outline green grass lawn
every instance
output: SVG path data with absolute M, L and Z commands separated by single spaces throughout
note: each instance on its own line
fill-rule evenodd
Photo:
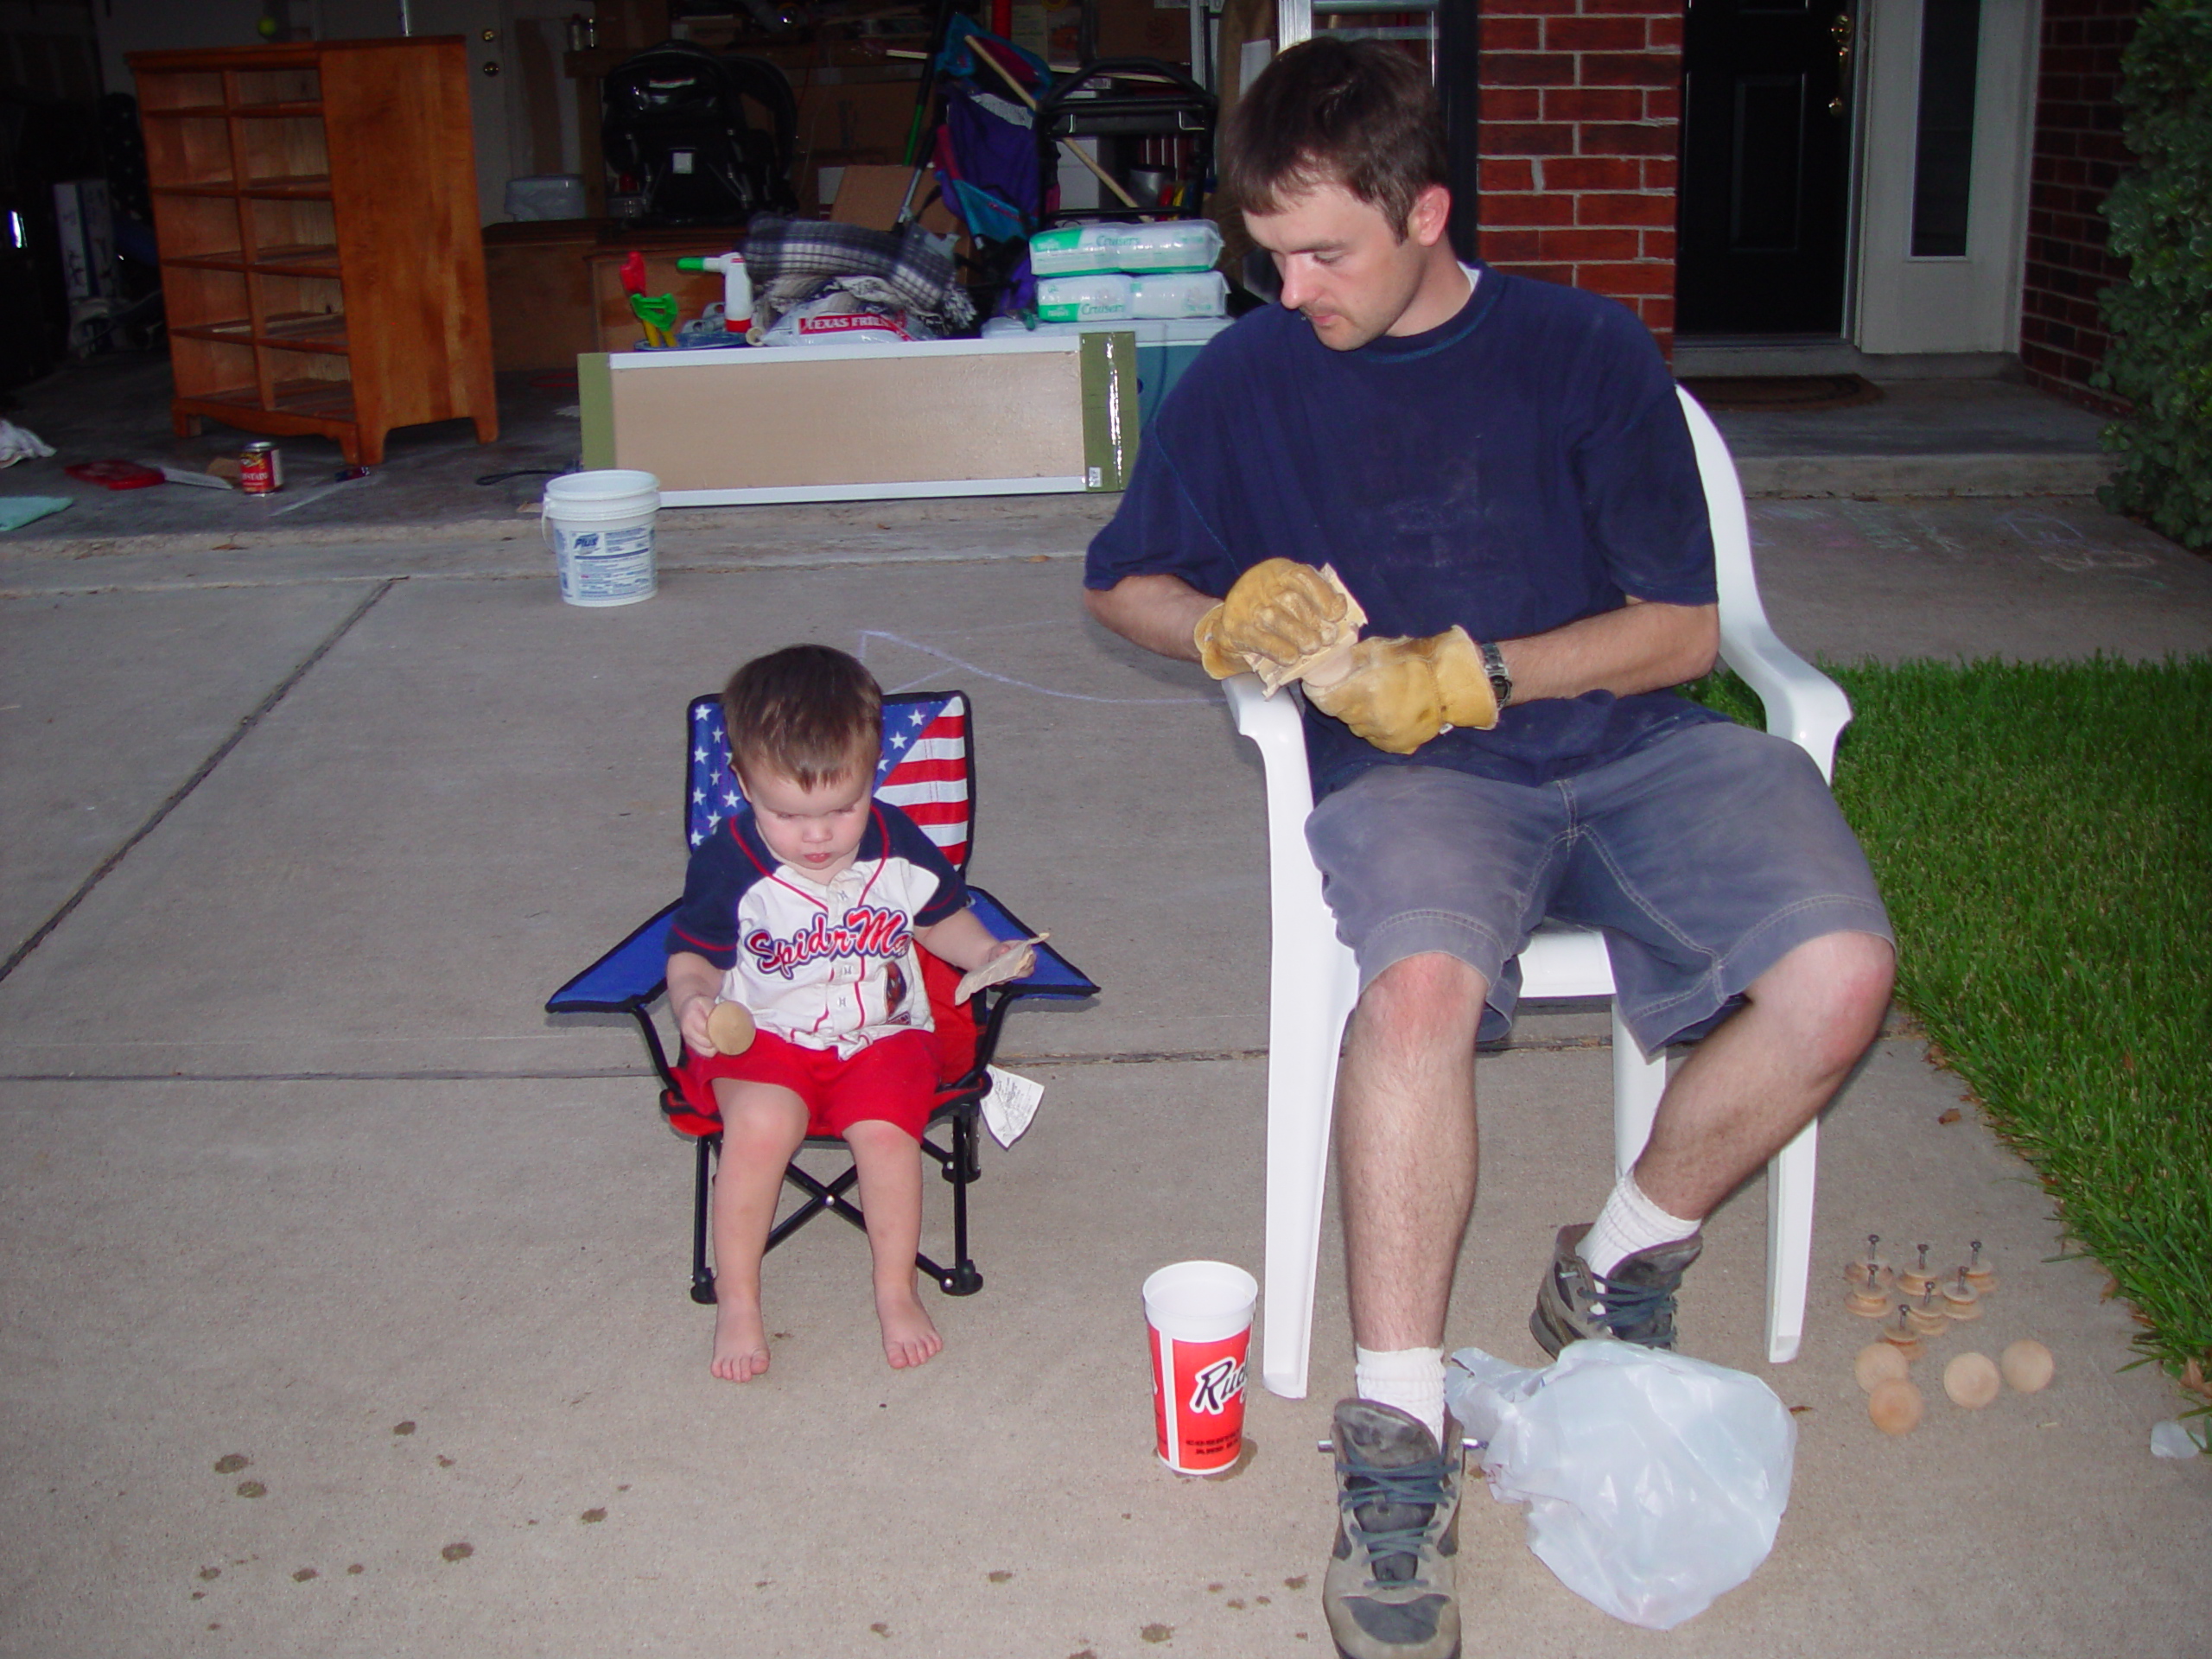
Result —
M 1839 750 L 1835 793 L 1872 861 L 1900 941 L 1897 1000 L 1924 1027 L 1940 1058 L 1969 1085 L 1999 1132 L 2035 1166 L 2071 1240 L 2107 1269 L 2144 1322 L 2141 1348 L 2206 1402 L 2212 1364 L 2212 662 L 2192 660 L 2139 665 L 2100 660 L 2084 664 L 1827 667 L 1856 710 Z M 1730 676 L 1700 686 L 1703 699 L 1756 723 L 1756 701 Z

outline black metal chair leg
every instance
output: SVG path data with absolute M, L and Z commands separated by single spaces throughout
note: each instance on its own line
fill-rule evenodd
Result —
M 691 1299 L 699 1305 L 714 1305 L 716 1300 L 714 1276 L 707 1262 L 709 1198 L 711 1187 L 710 1166 L 710 1143 L 718 1143 L 719 1136 L 701 1136 L 696 1143 L 695 1211 L 693 1219 Z
M 955 1262 L 951 1269 L 937 1276 L 940 1287 L 947 1294 L 959 1296 L 971 1295 L 981 1289 L 983 1281 L 970 1255 L 968 1234 L 967 1186 L 979 1169 L 976 1113 L 970 1110 L 956 1116 L 953 1124 L 953 1166 L 946 1173 L 953 1186 Z

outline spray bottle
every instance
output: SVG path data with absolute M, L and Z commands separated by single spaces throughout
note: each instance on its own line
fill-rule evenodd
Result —
M 750 279 L 741 252 L 733 251 L 717 256 L 678 257 L 677 267 L 685 271 L 707 271 L 722 274 L 725 279 L 724 330 L 741 336 L 748 333 L 752 325 L 753 297 Z

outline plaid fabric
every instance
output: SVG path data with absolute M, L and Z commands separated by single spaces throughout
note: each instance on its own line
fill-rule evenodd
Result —
M 896 235 L 853 225 L 756 213 L 747 224 L 742 251 L 754 282 L 769 287 L 793 278 L 859 276 L 878 278 L 888 284 L 909 309 L 943 321 L 950 331 L 970 327 L 976 316 L 966 290 L 957 283 L 950 247 L 914 222 Z

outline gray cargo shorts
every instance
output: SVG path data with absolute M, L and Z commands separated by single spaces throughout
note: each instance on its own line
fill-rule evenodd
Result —
M 1482 1039 L 1503 1036 L 1520 994 L 1518 953 L 1546 918 L 1604 930 L 1624 1020 L 1647 1052 L 1708 1030 L 1758 976 L 1800 944 L 1836 931 L 1859 931 L 1895 942 L 1866 860 L 1811 759 L 1793 742 L 1731 723 L 1711 722 L 1669 734 L 1618 760 L 1538 786 L 1502 782 L 1440 767 L 1379 766 L 1323 799 L 1306 830 L 1341 938 L 1356 954 L 1362 989 L 1396 961 L 1435 951 L 1465 960 L 1488 984 Z

